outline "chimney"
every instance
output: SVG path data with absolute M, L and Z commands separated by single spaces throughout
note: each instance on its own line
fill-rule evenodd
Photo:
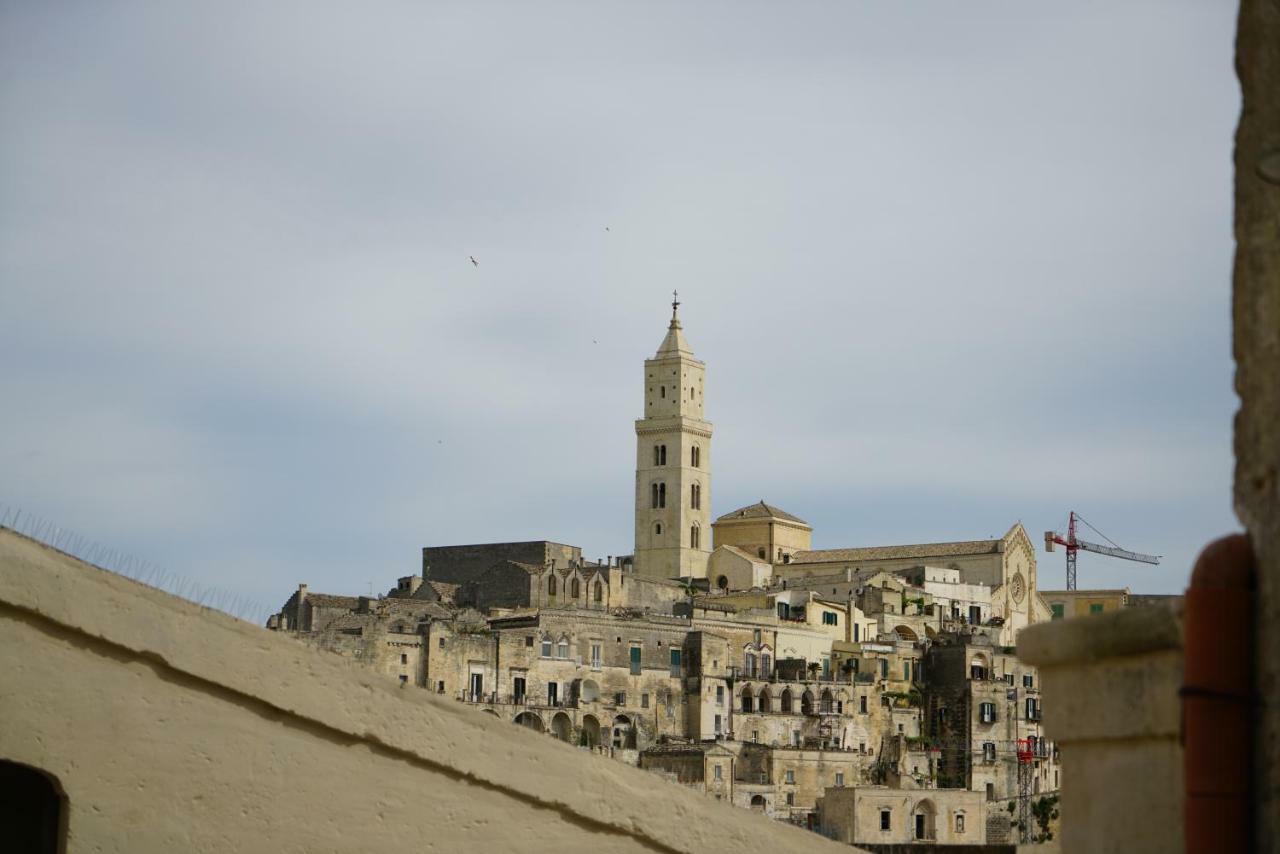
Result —
M 299 583 L 297 597 L 299 606 L 306 599 L 308 588 L 306 584 Z

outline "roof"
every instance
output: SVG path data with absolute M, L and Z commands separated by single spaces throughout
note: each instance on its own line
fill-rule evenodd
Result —
M 808 522 L 762 501 L 755 503 L 723 515 L 715 521 L 729 521 L 742 518 L 775 518 L 808 526 Z
M 768 565 L 768 561 L 751 554 L 739 547 L 730 545 L 721 545 L 716 548 L 723 549 L 740 557 L 749 561 L 754 564 Z
M 674 357 L 692 357 L 693 353 L 683 333 L 674 305 L 673 306 L 673 315 L 668 330 L 655 355 L 654 359 L 660 359 Z
M 428 580 L 424 583 L 431 587 L 437 594 L 441 600 L 447 600 L 452 601 L 460 585 L 441 581 Z
M 961 556 L 998 553 L 1003 539 L 984 540 L 836 549 L 799 551 L 792 554 L 790 564 L 805 563 L 846 562 Z
M 359 606 L 359 597 L 314 593 L 307 593 L 305 601 L 313 607 L 324 607 L 348 609 L 353 609 Z

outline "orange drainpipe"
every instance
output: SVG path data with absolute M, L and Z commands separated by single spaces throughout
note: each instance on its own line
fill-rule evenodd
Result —
M 1209 543 L 1197 560 L 1185 598 L 1184 623 L 1185 630 L 1183 687 L 1181 691 L 1185 798 L 1184 802 L 1185 850 L 1191 854 L 1251 851 L 1251 811 L 1250 784 L 1252 761 L 1253 670 L 1254 560 L 1247 535 L 1237 534 Z

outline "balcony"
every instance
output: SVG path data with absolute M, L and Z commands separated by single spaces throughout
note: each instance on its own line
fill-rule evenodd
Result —
M 496 692 L 482 693 L 476 693 L 469 691 L 462 691 L 457 698 L 461 702 L 478 705 L 526 707 L 536 709 L 574 709 L 579 708 L 579 700 L 558 697 L 555 701 L 550 701 L 545 697 L 535 696 L 531 694 L 500 694 Z

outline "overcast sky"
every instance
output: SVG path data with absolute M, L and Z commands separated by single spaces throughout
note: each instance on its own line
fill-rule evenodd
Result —
M 688 340 L 707 365 L 707 415 L 714 424 L 713 514 L 764 498 L 813 524 L 815 548 L 997 537 L 1019 519 L 1037 540 L 1076 509 L 1124 547 L 1166 555 L 1160 568 L 1082 554 L 1079 585 L 1179 592 L 1200 545 L 1238 526 L 1231 509 L 1231 144 L 1240 101 L 1232 67 L 1234 3 L 1218 0 L 1142 3 L 207 3 L 5 3 L 0 25 L 0 499 L 193 578 L 277 607 L 299 581 L 333 593 L 383 591 L 419 568 L 422 545 L 546 538 L 581 545 L 591 558 L 633 550 L 634 420 L 642 411 L 642 363 L 662 341 L 676 287 Z M 1063 586 L 1063 554 L 1040 554 L 1041 588 Z

